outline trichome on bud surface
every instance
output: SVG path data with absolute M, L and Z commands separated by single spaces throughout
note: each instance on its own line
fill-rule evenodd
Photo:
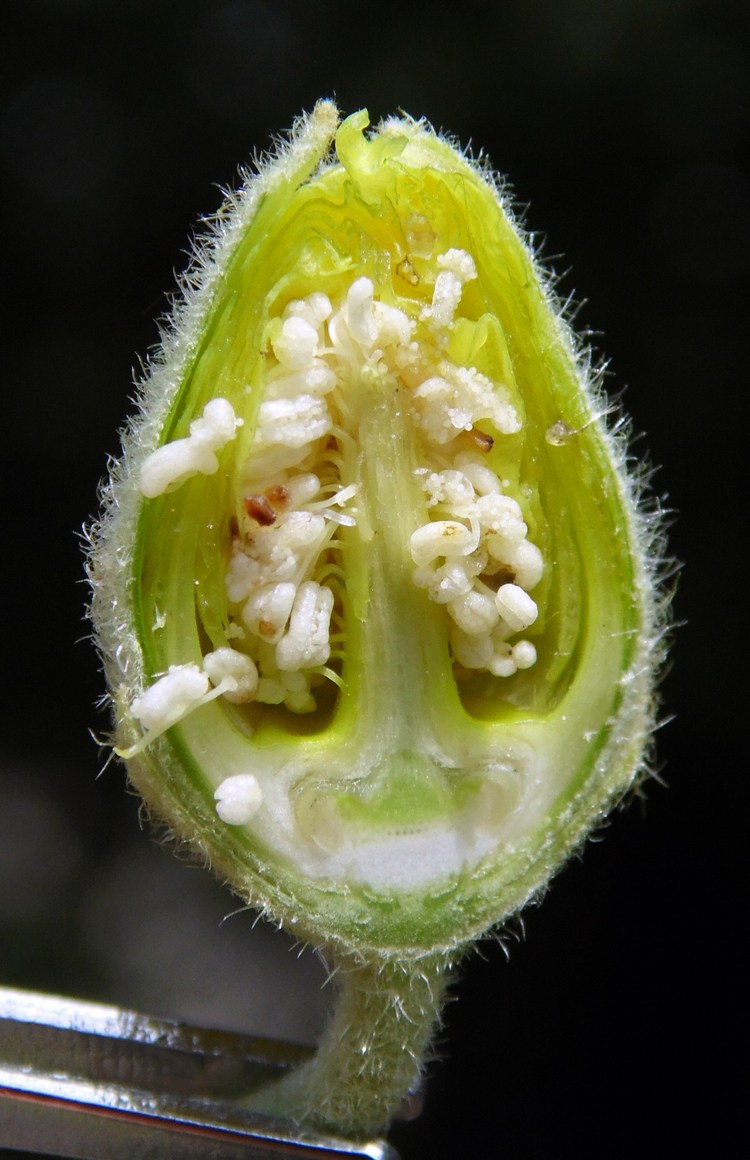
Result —
M 653 680 L 662 652 L 658 522 L 638 508 L 639 483 L 628 472 L 622 434 L 605 428 L 607 406 L 493 177 L 422 123 L 392 118 L 370 133 L 366 112 L 340 122 L 331 102 L 321 102 L 272 158 L 221 209 L 183 285 L 183 296 L 141 389 L 139 414 L 126 431 L 91 547 L 92 612 L 114 709 L 116 748 L 152 812 L 207 859 L 242 898 L 327 951 L 344 979 L 339 1009 L 315 1062 L 270 1103 L 352 1134 L 381 1127 L 415 1077 L 439 1008 L 445 970 L 466 945 L 524 905 L 640 774 L 653 724 Z

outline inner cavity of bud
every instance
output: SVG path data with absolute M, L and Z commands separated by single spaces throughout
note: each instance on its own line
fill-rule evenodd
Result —
M 312 711 L 331 653 L 331 633 L 347 634 L 340 588 L 330 587 L 325 576 L 341 571 L 342 526 L 356 526 L 356 487 L 345 475 L 342 442 L 358 439 L 357 418 L 349 403 L 353 379 L 366 372 L 384 374 L 407 395 L 412 415 L 427 516 L 403 546 L 415 565 L 412 581 L 436 603 L 445 605 L 454 656 L 460 665 L 505 677 L 534 664 L 536 651 L 530 642 L 506 640 L 534 624 L 538 609 L 529 592 L 540 581 L 544 565 L 538 548 L 527 539 L 527 526 L 518 502 L 506 493 L 488 458 L 496 440 L 487 427 L 508 438 L 520 432 L 521 422 L 507 391 L 473 366 L 456 365 L 445 356 L 465 285 L 478 277 L 473 259 L 466 251 L 453 249 L 437 256 L 432 298 L 417 315 L 380 300 L 370 277 L 357 277 L 337 302 L 318 291 L 286 305 L 271 342 L 273 359 L 267 370 L 267 394 L 243 476 L 255 489 L 245 501 L 246 524 L 227 573 L 227 590 L 236 620 L 249 631 L 242 645 L 258 664 L 261 679 L 257 698 L 298 711 Z M 290 690 L 288 674 L 296 673 L 304 685 Z M 268 469 L 267 448 L 274 447 L 273 472 Z M 316 379 L 326 390 L 309 390 Z M 305 523 L 315 512 L 318 524 Z M 283 492 L 284 506 L 273 501 Z
M 272 323 L 256 428 L 243 462 L 235 466 L 242 501 L 227 523 L 233 536 L 224 578 L 229 617 L 226 644 L 206 656 L 201 681 L 234 702 L 281 705 L 297 715 L 316 711 L 323 686 L 338 683 L 347 630 L 342 587 L 346 582 L 347 536 L 359 536 L 358 482 L 350 466 L 369 449 L 360 446 L 356 394 L 362 383 L 379 381 L 404 397 L 410 413 L 424 512 L 401 547 L 415 586 L 446 611 L 446 638 L 457 666 L 505 678 L 536 663 L 536 650 L 530 640 L 516 638 L 535 623 L 539 609 L 530 593 L 542 577 L 544 562 L 539 548 L 529 540 L 524 514 L 491 465 L 497 439 L 514 439 L 522 424 L 507 388 L 472 366 L 459 365 L 447 357 L 465 286 L 477 278 L 474 261 L 466 251 L 453 249 L 437 256 L 431 301 L 407 300 L 406 310 L 381 300 L 370 277 L 359 277 L 334 301 L 320 290 L 290 302 Z M 197 471 L 213 471 L 239 423 L 224 400 L 215 400 L 171 453 L 167 443 L 147 469 L 145 494 L 154 493 L 156 472 L 170 490 Z M 224 807 L 234 817 L 256 807 L 251 793 L 241 807 Z

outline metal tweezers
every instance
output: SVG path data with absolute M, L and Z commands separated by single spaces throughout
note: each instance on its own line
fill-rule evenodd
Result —
M 0 987 L 0 1147 L 81 1160 L 258 1160 L 330 1160 L 337 1157 L 399 1160 L 396 1153 L 383 1139 L 357 1143 L 301 1130 L 294 1122 L 273 1118 L 252 1110 L 252 1093 L 310 1057 L 310 1049 L 275 1041 L 163 1021 L 107 1005 Z

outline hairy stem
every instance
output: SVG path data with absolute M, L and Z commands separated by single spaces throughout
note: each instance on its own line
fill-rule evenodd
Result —
M 292 1117 L 311 1125 L 355 1136 L 374 1134 L 386 1128 L 401 1100 L 417 1089 L 422 1071 L 422 1062 L 437 1027 L 448 978 L 450 961 L 444 954 L 404 959 L 387 958 L 377 963 L 365 962 L 356 956 L 334 954 L 333 961 L 338 994 L 334 1010 L 313 1059 L 252 1102 L 260 1111 Z

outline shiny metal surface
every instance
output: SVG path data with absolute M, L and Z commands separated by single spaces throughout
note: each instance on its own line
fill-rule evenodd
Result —
M 87 1160 L 176 1160 L 199 1157 L 203 1160 L 283 1160 L 289 1158 L 359 1157 L 374 1160 L 398 1160 L 395 1151 L 381 1139 L 359 1144 L 300 1131 L 294 1123 L 264 1116 L 252 1110 L 252 1094 L 309 1057 L 309 1050 L 285 1043 L 171 1023 L 105 1005 L 0 987 L 0 1147 Z

